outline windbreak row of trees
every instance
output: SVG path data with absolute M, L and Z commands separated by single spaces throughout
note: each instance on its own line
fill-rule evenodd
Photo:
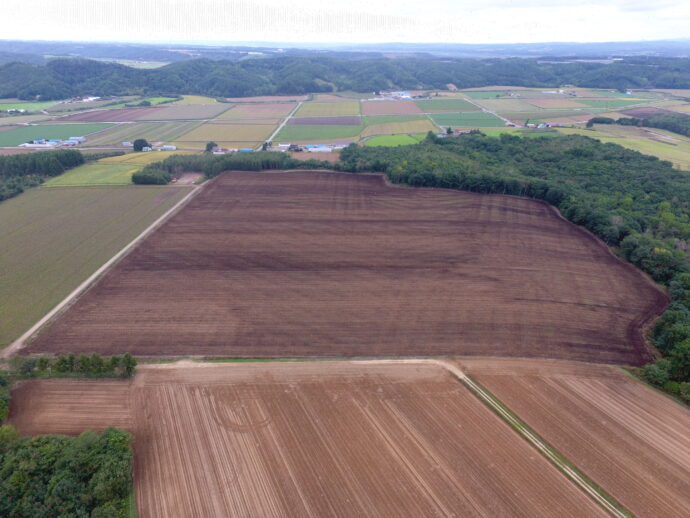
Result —
M 445 89 L 448 82 L 464 88 L 506 84 L 529 87 L 554 87 L 565 84 L 599 88 L 687 88 L 690 83 L 690 58 L 627 57 L 609 64 L 551 60 L 547 62 L 536 59 L 512 58 L 477 59 L 461 58 L 408 58 L 400 59 L 285 56 L 241 61 L 198 59 L 175 63 L 156 69 L 136 69 L 122 65 L 84 59 L 54 59 L 44 65 L 15 62 L 0 66 L 0 97 L 59 99 L 82 95 L 101 95 L 197 94 L 218 97 L 288 94 L 351 90 L 362 92 L 393 88 L 398 89 Z
M 611 144 L 580 136 L 526 139 L 505 134 L 498 138 L 488 137 L 476 131 L 454 138 L 439 139 L 431 133 L 422 144 L 395 148 L 351 146 L 342 151 L 339 168 L 346 171 L 377 171 L 385 173 L 393 183 L 467 190 L 475 192 L 518 195 L 543 200 L 557 207 L 567 219 L 586 228 L 619 251 L 621 256 L 650 275 L 654 280 L 668 288 L 672 304 L 653 329 L 652 340 L 667 357 L 644 370 L 648 380 L 690 398 L 690 189 L 690 173 L 677 170 L 668 162 Z
M 138 361 L 129 353 L 107 357 L 94 353 L 90 355 L 83 354 L 77 355 L 69 353 L 55 356 L 29 356 L 24 358 L 16 356 L 12 360 L 18 375 L 22 377 L 31 377 L 35 376 L 46 377 L 114 377 L 127 378 L 133 376 Z
M 0 201 L 16 196 L 28 188 L 41 184 L 47 178 L 59 175 L 67 170 L 83 164 L 85 160 L 83 155 L 79 151 L 73 150 L 55 150 L 57 151 L 41 152 L 4 156 L 0 156 Z
M 261 151 L 263 152 L 239 153 L 223 155 L 202 154 L 190 155 L 173 155 L 160 162 L 150 164 L 134 174 L 132 179 L 135 184 L 168 184 L 175 175 L 190 171 L 201 172 L 208 178 L 212 178 L 224 171 L 231 170 L 242 170 L 255 171 L 275 169 L 293 169 L 330 168 L 331 163 L 315 160 L 303 161 L 291 158 L 287 153 Z

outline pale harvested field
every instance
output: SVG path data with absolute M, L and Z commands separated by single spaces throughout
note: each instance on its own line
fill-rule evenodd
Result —
M 360 115 L 360 101 L 344 100 L 344 102 L 309 102 L 302 104 L 295 114 L 296 117 L 345 116 L 356 115 Z
M 359 137 L 365 137 L 375 135 L 410 134 L 423 133 L 430 131 L 434 132 L 438 131 L 438 127 L 429 120 L 420 120 L 395 123 L 390 123 L 371 125 L 364 128 Z
M 135 433 L 135 488 L 139 518 L 202 517 L 420 517 L 435 516 L 492 517 L 506 516 L 531 518 L 536 516 L 603 517 L 605 513 L 441 367 L 413 365 L 369 365 L 319 362 L 295 364 L 223 364 L 183 367 L 175 366 L 141 367 L 133 382 L 82 382 L 66 380 L 43 380 L 26 383 L 15 392 L 10 420 L 23 434 L 69 433 L 116 424 Z
M 221 114 L 218 118 L 219 120 L 228 119 L 259 119 L 266 118 L 273 119 L 286 117 L 295 107 L 297 103 L 270 103 L 260 104 L 238 104 Z
M 308 171 L 304 172 L 227 172 L 210 183 L 192 201 L 106 275 L 27 347 L 30 352 L 130 352 L 142 355 L 305 356 L 360 356 L 490 354 L 640 364 L 649 358 L 640 328 L 663 309 L 668 299 L 640 271 L 613 256 L 606 246 L 582 229 L 560 218 L 550 205 L 523 198 L 430 189 L 399 188 L 386 185 L 381 176 Z
M 566 98 L 546 98 L 542 99 L 529 99 L 527 102 L 530 104 L 539 108 L 549 109 L 558 108 L 587 108 L 589 107 L 576 101 L 572 99 Z
M 489 390 L 608 493 L 618 500 L 636 516 L 654 518 L 687 516 L 690 509 L 690 411 L 659 393 L 630 378 L 614 367 L 531 360 L 463 359 L 458 362 L 465 371 Z
M 251 142 L 264 140 L 269 137 L 275 128 L 275 125 L 220 124 L 213 124 L 207 123 L 194 129 L 190 132 L 183 135 L 178 140 L 184 142 L 203 142 L 205 144 L 210 141 L 235 141 L 239 142 L 243 141 L 247 141 Z
M 414 101 L 363 101 L 361 104 L 362 115 L 385 115 L 408 114 L 415 114 L 422 113 L 422 111 Z
M 215 118 L 230 108 L 233 105 L 224 103 L 218 103 L 214 104 L 170 104 L 155 108 L 155 111 L 138 118 L 139 121 L 152 120 L 156 121 L 179 120 L 202 120 Z
M 282 96 L 266 96 L 244 97 L 228 98 L 229 101 L 237 102 L 241 103 L 264 102 L 271 102 L 304 101 L 308 99 L 308 95 L 286 95 Z
M 334 163 L 338 161 L 340 157 L 340 151 L 336 151 L 334 152 L 319 152 L 315 153 L 311 152 L 290 152 L 290 156 L 296 159 L 303 160 L 308 160 L 313 159 L 331 162 Z
M 129 124 L 120 124 L 92 135 L 88 137 L 87 146 L 114 145 L 119 145 L 124 141 L 132 142 L 139 138 L 145 138 L 149 143 L 164 142 L 169 142 L 190 131 L 200 125 L 200 122 L 140 122 Z

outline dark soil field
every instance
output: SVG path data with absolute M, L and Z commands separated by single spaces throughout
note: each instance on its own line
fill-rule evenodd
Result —
M 361 118 L 358 116 L 339 116 L 329 117 L 326 116 L 322 117 L 294 117 L 289 119 L 287 123 L 289 125 L 334 125 L 355 126 L 361 124 Z
M 565 221 L 549 205 L 524 198 L 388 186 L 380 175 L 310 172 L 230 172 L 223 174 L 105 276 L 26 348 L 29 353 L 85 352 L 120 353 L 127 351 L 139 355 L 291 356 L 492 355 L 573 359 L 597 362 L 640 364 L 649 358 L 640 329 L 664 308 L 667 297 L 636 269 L 614 257 L 606 246 L 582 229 Z
M 596 483 L 638 517 L 665 518 L 687 516 L 690 503 L 690 412 L 681 405 L 628 376 L 619 368 L 538 360 L 489 359 L 466 359 L 458 362 L 463 370 L 487 388 L 539 434 L 583 471 Z
M 128 122 L 135 121 L 144 116 L 160 113 L 163 108 L 157 107 L 144 107 L 142 108 L 132 108 L 104 110 L 89 111 L 66 116 L 58 119 L 59 122 L 70 121 L 97 122 Z
M 9 421 L 23 434 L 58 433 L 77 434 L 86 429 L 100 430 L 112 424 L 133 431 L 135 455 L 134 482 L 139 518 L 301 517 L 345 517 L 414 518 L 440 516 L 485 517 L 511 517 L 560 516 L 578 518 L 603 517 L 607 514 L 444 369 L 426 365 L 366 365 L 342 362 L 275 363 L 140 366 L 133 381 L 38 380 L 24 383 L 14 391 Z
M 675 112 L 669 110 L 652 107 L 640 107 L 619 111 L 621 113 L 630 117 L 644 118 L 652 115 L 668 113 L 674 114 Z

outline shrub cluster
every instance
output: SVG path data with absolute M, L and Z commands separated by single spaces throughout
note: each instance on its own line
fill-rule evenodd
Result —
M 74 438 L 60 435 L 47 435 L 32 437 L 20 437 L 12 426 L 0 426 L 0 516 L 11 517 L 55 517 L 116 518 L 128 516 L 127 505 L 132 486 L 132 437 L 128 432 L 109 428 L 99 435 L 89 430 Z
M 59 377 L 72 375 L 82 377 L 120 377 L 125 378 L 133 376 L 137 362 L 135 358 L 128 353 L 107 357 L 96 354 L 85 354 L 77 355 L 71 353 L 54 356 L 42 356 L 14 357 L 13 362 L 16 369 L 16 375 L 23 377 L 39 376 L 44 377 Z

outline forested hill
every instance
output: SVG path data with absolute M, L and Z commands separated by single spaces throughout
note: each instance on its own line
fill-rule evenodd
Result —
M 567 84 L 585 87 L 606 88 L 690 88 L 690 58 L 629 57 L 608 64 L 565 60 L 550 57 L 548 61 L 515 58 L 487 60 L 423 58 L 390 59 L 380 58 L 351 59 L 327 57 L 278 57 L 232 61 L 201 59 L 175 63 L 153 70 L 134 69 L 123 65 L 83 59 L 54 59 L 44 65 L 21 62 L 7 63 L 0 67 L 0 98 L 15 97 L 32 100 L 38 96 L 44 100 L 73 97 L 79 95 L 172 94 L 197 94 L 218 97 L 287 94 L 350 90 L 362 92 L 390 89 L 443 89 L 450 82 L 461 88 L 501 85 L 533 87 L 554 87 Z

